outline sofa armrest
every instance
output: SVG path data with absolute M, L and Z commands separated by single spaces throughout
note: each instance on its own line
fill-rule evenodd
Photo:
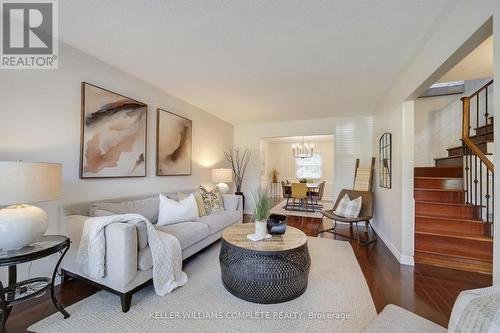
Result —
M 242 196 L 233 194 L 223 194 L 223 200 L 224 210 L 229 211 L 237 211 L 241 212 L 242 215 L 243 213 L 243 207 Z
M 137 240 L 137 232 L 135 224 L 121 223 L 113 223 L 105 227 L 106 247 L 106 271 L 105 276 L 113 286 L 119 286 L 124 288 L 137 274 L 138 268 L 137 263 L 138 249 Z
M 106 271 L 104 278 L 97 282 L 117 290 L 123 290 L 128 283 L 133 280 L 137 273 L 137 232 L 135 224 L 119 223 L 114 223 L 105 227 L 106 247 L 105 259 Z M 79 215 L 71 215 L 66 217 L 62 226 L 62 232 L 70 238 L 72 243 L 69 251 L 62 264 L 62 268 L 68 271 L 79 275 L 83 274 L 80 264 L 76 263 L 76 259 L 84 224 L 88 217 Z

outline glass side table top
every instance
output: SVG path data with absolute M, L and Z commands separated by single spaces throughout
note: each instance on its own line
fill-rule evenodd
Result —
M 13 261 L 26 259 L 31 258 L 33 261 L 38 256 L 42 257 L 47 255 L 53 253 L 60 251 L 59 247 L 63 246 L 69 239 L 65 236 L 57 235 L 46 235 L 48 236 L 43 236 L 35 242 L 25 247 L 17 249 L 7 250 L 0 249 L 0 266 L 8 264 Z M 4 262 L 8 261 L 8 263 Z

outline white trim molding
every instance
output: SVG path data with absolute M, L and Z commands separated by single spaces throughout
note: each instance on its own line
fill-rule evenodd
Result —
M 402 255 L 394 244 L 381 232 L 379 230 L 376 226 L 372 224 L 372 226 L 377 234 L 379 239 L 383 241 L 384 243 L 388 248 L 396 259 L 400 264 L 405 265 L 413 266 L 415 265 L 413 256 L 403 255 Z

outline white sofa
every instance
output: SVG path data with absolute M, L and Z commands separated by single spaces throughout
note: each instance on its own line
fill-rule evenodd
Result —
M 411 312 L 395 305 L 391 304 L 387 305 L 379 315 L 366 327 L 362 331 L 362 333 L 464 333 L 468 332 L 473 333 L 487 333 L 500 332 L 500 285 L 495 285 L 486 288 L 467 290 L 461 292 L 455 301 L 447 329 Z
M 118 214 L 129 213 L 139 213 L 155 224 L 158 217 L 159 200 L 158 195 L 143 197 L 107 200 L 102 202 L 93 202 L 62 207 L 62 217 L 61 226 L 63 233 L 70 237 L 72 243 L 70 249 L 62 262 L 61 267 L 63 282 L 68 278 L 76 278 L 97 286 L 120 296 L 123 313 L 127 312 L 130 308 L 133 293 L 150 283 L 152 279 L 152 256 L 147 241 L 146 228 L 145 224 L 137 225 L 122 223 L 111 224 L 105 228 L 106 245 L 106 272 L 104 278 L 94 279 L 85 274 L 75 260 L 85 220 L 90 216 L 94 216 L 109 212 Z M 237 195 L 223 195 L 224 211 L 202 217 L 197 221 L 180 223 L 166 226 L 158 226 L 157 229 L 173 235 L 179 239 L 182 249 L 182 257 L 186 259 L 219 239 L 226 228 L 234 224 L 242 223 L 243 219 L 242 197 Z M 177 198 L 177 194 L 166 194 L 171 198 Z

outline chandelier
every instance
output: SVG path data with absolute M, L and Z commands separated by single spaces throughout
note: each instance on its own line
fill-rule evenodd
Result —
M 306 158 L 310 158 L 313 156 L 314 146 L 313 144 L 304 143 L 304 137 L 302 137 L 301 142 L 301 143 L 296 144 L 292 144 L 292 150 L 294 159 L 295 158 L 305 159 Z

